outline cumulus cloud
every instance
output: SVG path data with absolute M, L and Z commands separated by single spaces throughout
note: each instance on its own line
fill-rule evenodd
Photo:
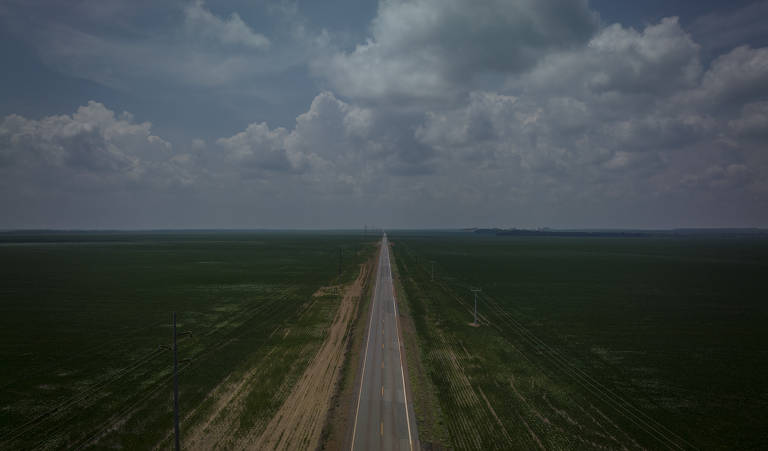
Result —
M 768 176 L 768 167 L 759 147 L 740 138 L 765 130 L 765 102 L 748 103 L 734 113 L 730 105 L 742 105 L 745 99 L 764 96 L 763 49 L 738 48 L 714 61 L 705 71 L 699 57 L 699 47 L 680 26 L 676 18 L 667 18 L 640 31 L 616 25 L 606 26 L 583 47 L 548 55 L 529 71 L 509 77 L 502 92 L 475 91 L 454 107 L 427 112 L 415 135 L 421 142 L 441 152 L 441 159 L 450 158 L 463 162 L 465 172 L 488 173 L 490 167 L 503 167 L 516 194 L 544 202 L 554 208 L 568 198 L 579 198 L 575 191 L 594 199 L 615 201 L 617 196 L 629 204 L 632 198 L 653 198 L 671 190 L 689 192 L 692 196 L 717 197 L 727 190 L 740 189 L 766 196 L 761 178 Z M 696 187 L 707 186 L 707 194 L 695 193 Z M 660 206 L 671 199 L 655 198 Z M 554 200 L 545 193 L 558 193 Z
M 255 123 L 248 126 L 244 131 L 227 138 L 218 139 L 217 144 L 225 150 L 228 157 L 261 171 L 281 171 L 305 174 L 307 180 L 338 182 L 340 180 L 356 184 L 376 171 L 392 174 L 411 174 L 424 173 L 429 156 L 422 153 L 425 149 L 402 124 L 403 118 L 380 113 L 368 108 L 353 105 L 338 99 L 333 93 L 325 91 L 314 98 L 308 110 L 297 117 L 293 129 L 289 130 L 281 127 L 271 128 L 265 123 Z
M 705 73 L 699 88 L 689 94 L 691 100 L 704 106 L 715 107 L 722 107 L 737 106 L 755 99 L 768 96 L 768 48 L 753 49 L 747 46 L 740 46 L 720 56 L 713 61 L 709 70 Z
M 587 96 L 616 93 L 654 96 L 678 92 L 697 85 L 702 69 L 699 57 L 699 47 L 681 27 L 676 17 L 662 19 L 658 24 L 651 24 L 641 31 L 615 24 L 605 27 L 590 40 L 585 47 L 550 55 L 544 59 L 528 74 L 508 78 L 507 89 L 514 91 L 538 91 L 548 93 L 558 92 L 573 95 Z
M 184 9 L 186 24 L 189 31 L 220 42 L 224 44 L 237 44 L 258 49 L 267 49 L 270 45 L 270 40 L 262 34 L 254 32 L 241 18 L 237 12 L 233 12 L 228 19 L 221 19 L 205 8 L 203 0 L 196 0 Z
M 587 1 L 533 0 L 499 0 L 480 2 L 468 2 L 457 0 L 384 0 L 379 3 L 379 10 L 371 25 L 371 37 L 350 52 L 340 52 L 329 58 L 313 62 L 315 71 L 326 76 L 337 90 L 347 96 L 371 99 L 438 99 L 447 97 L 463 90 L 462 86 L 480 76 L 497 73 L 516 73 L 527 69 L 548 52 L 569 48 L 585 42 L 597 28 L 597 15 L 589 10 Z
M 728 219 L 706 225 L 745 225 L 768 220 L 768 162 L 765 131 L 768 127 L 768 49 L 745 46 L 729 49 L 711 60 L 702 56 L 702 47 L 674 16 L 639 28 L 599 23 L 586 1 L 536 1 L 382 0 L 367 40 L 352 48 L 331 50 L 334 40 L 298 27 L 295 31 L 310 49 L 324 48 L 321 57 L 299 59 L 333 89 L 320 92 L 290 120 L 277 122 L 267 117 L 248 118 L 239 129 L 174 146 L 152 133 L 151 125 L 92 102 L 70 115 L 30 119 L 12 114 L 0 122 L 0 170 L 5 193 L 28 190 L 41 198 L 45 190 L 103 186 L 126 192 L 141 186 L 163 193 L 193 192 L 184 211 L 210 210 L 227 225 L 323 225 L 317 217 L 350 219 L 355 211 L 368 211 L 383 224 L 425 226 L 507 225 L 528 226 L 656 226 L 695 225 L 715 217 Z M 199 1 L 186 5 L 182 36 L 195 36 L 191 53 L 175 52 L 176 44 L 148 52 L 147 46 L 68 30 L 50 52 L 76 66 L 87 59 L 94 78 L 116 76 L 110 53 L 132 61 L 169 59 L 152 68 L 169 81 L 180 71 L 186 83 L 247 88 L 239 81 L 281 63 L 279 39 L 268 40 L 236 15 L 217 17 Z M 43 186 L 30 188 L 32 180 L 44 180 Z
M 122 187 L 134 184 L 147 184 L 155 186 L 190 183 L 191 179 L 184 167 L 174 163 L 172 145 L 167 141 L 151 133 L 151 124 L 147 122 L 137 123 L 129 112 L 117 115 L 100 103 L 91 101 L 71 115 L 48 116 L 38 120 L 28 119 L 18 115 L 7 116 L 0 123 L 0 169 L 8 180 L 24 183 L 24 178 L 34 173 L 39 177 L 38 183 L 62 186 Z
M 289 154 L 285 147 L 285 139 L 289 133 L 282 127 L 271 131 L 266 123 L 250 124 L 244 131 L 231 137 L 218 139 L 217 143 L 228 151 L 230 158 L 244 165 L 274 171 L 301 171 L 303 164 L 303 154 Z

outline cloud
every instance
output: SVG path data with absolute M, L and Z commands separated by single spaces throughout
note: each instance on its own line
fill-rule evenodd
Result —
M 386 0 L 380 2 L 377 15 L 371 25 L 371 37 L 350 52 L 339 52 L 328 59 L 316 60 L 313 64 L 315 72 L 324 75 L 340 93 L 347 96 L 381 101 L 403 99 L 442 99 L 463 91 L 463 86 L 481 76 L 498 73 L 518 73 L 532 66 L 545 54 L 579 45 L 586 41 L 597 28 L 598 16 L 589 9 L 586 1 L 497 0 L 484 2 L 467 2 L 456 0 L 422 0 L 414 1 Z
M 76 3 L 70 8 L 53 5 L 30 5 L 23 2 L 11 3 L 6 10 L 0 10 L 0 19 L 12 33 L 36 50 L 45 64 L 60 72 L 123 90 L 144 90 L 162 86 L 178 90 L 181 86 L 223 88 L 242 92 L 248 87 L 258 86 L 257 81 L 305 63 L 308 54 L 312 53 L 322 44 L 314 35 L 298 33 L 294 18 L 273 11 L 265 5 L 254 5 L 252 15 L 268 16 L 274 23 L 269 30 L 258 30 L 247 23 L 236 10 L 225 16 L 216 15 L 200 0 L 188 2 L 149 2 L 139 5 L 109 0 L 95 9 L 84 3 Z
M 231 13 L 230 17 L 224 20 L 216 16 L 206 9 L 202 0 L 196 0 L 184 9 L 186 25 L 190 32 L 218 41 L 223 44 L 238 44 L 257 49 L 265 49 L 270 47 L 270 40 L 262 34 L 254 32 L 241 18 L 236 12 Z
M 514 91 L 560 92 L 569 94 L 589 95 L 619 93 L 624 95 L 651 96 L 674 93 L 697 85 L 702 71 L 699 55 L 699 47 L 681 27 L 677 18 L 664 18 L 657 24 L 651 24 L 641 31 L 615 24 L 605 27 L 590 40 L 584 47 L 550 55 L 544 59 L 530 72 L 520 77 L 516 76 L 508 78 L 507 89 Z
M 299 20 L 288 33 L 260 32 L 247 13 L 216 16 L 199 1 L 180 9 L 172 33 L 102 34 L 67 25 L 45 28 L 44 57 L 56 65 L 108 84 L 122 85 L 137 79 L 183 85 L 217 87 L 246 95 L 261 84 L 258 77 L 310 63 L 317 82 L 331 87 L 317 92 L 285 120 L 277 121 L 268 114 L 248 116 L 237 126 L 227 125 L 226 132 L 206 135 L 194 130 L 171 143 L 128 113 L 118 114 L 94 101 L 71 114 L 33 119 L 11 114 L 0 122 L 1 205 L 38 205 L 41 212 L 66 199 L 81 206 L 84 193 L 118 217 L 111 205 L 154 206 L 145 211 L 164 218 L 202 218 L 193 224 L 211 226 L 314 226 L 372 222 L 404 226 L 518 225 L 591 226 L 740 225 L 768 222 L 768 160 L 765 153 L 768 124 L 768 49 L 745 46 L 730 49 L 711 60 L 702 57 L 701 46 L 674 16 L 639 28 L 599 23 L 586 2 L 528 1 L 382 0 L 366 41 L 351 48 L 335 48 L 334 33 L 314 33 Z M 312 83 L 285 77 L 286 83 L 304 87 Z M 275 89 L 277 101 L 291 93 Z M 279 14 L 297 15 L 297 6 Z
M 220 138 L 216 143 L 227 150 L 229 158 L 247 167 L 258 168 L 269 171 L 277 171 L 300 172 L 304 163 L 303 154 L 289 154 L 285 147 L 285 139 L 289 133 L 282 127 L 271 131 L 266 123 L 256 123 L 248 126 L 244 131 L 227 138 Z
M 688 95 L 691 101 L 714 108 L 719 107 L 739 106 L 744 103 L 752 100 L 765 98 L 768 94 L 768 47 L 753 49 L 747 46 L 740 46 L 716 58 L 704 75 L 699 88 Z
M 118 116 L 100 103 L 91 101 L 71 115 L 48 116 L 39 120 L 29 119 L 16 115 L 7 116 L 0 123 L 0 169 L 6 177 L 6 182 L 29 183 L 26 179 L 35 173 L 34 181 L 53 189 L 57 187 L 88 186 L 97 189 L 144 185 L 159 187 L 171 184 L 192 183 L 192 178 L 182 165 L 175 163 L 172 144 L 151 133 L 151 123 L 136 123 L 130 113 L 123 113 Z
M 735 134 L 743 136 L 758 138 L 768 138 L 768 101 L 760 101 L 747 104 L 743 106 L 740 117 L 728 122 L 729 127 Z
M 768 162 L 763 156 L 765 139 L 755 141 L 756 134 L 765 129 L 766 113 L 764 102 L 743 103 L 748 99 L 764 98 L 764 49 L 737 48 L 715 60 L 706 70 L 699 58 L 699 47 L 673 17 L 639 30 L 613 25 L 603 28 L 585 46 L 554 53 L 543 58 L 529 71 L 510 76 L 501 91 L 472 91 L 464 102 L 456 102 L 453 107 L 429 110 L 414 134 L 422 143 L 440 152 L 438 173 L 457 173 L 483 187 L 479 191 L 495 190 L 498 204 L 527 198 L 527 209 L 534 212 L 536 203 L 553 211 L 571 204 L 602 202 L 605 207 L 652 202 L 660 212 L 679 201 L 672 193 L 685 193 L 713 206 L 730 197 L 732 209 L 750 202 L 744 199 L 764 199 L 768 193 L 762 179 L 768 177 Z M 494 187 L 493 176 L 505 179 L 504 189 Z M 502 201 L 504 190 L 514 196 Z
M 371 177 L 374 171 L 383 174 L 414 175 L 429 172 L 430 150 L 417 141 L 404 122 L 408 123 L 411 118 L 375 111 L 369 108 L 353 105 L 340 100 L 332 93 L 326 91 L 316 95 L 307 111 L 297 116 L 294 128 L 290 130 L 281 127 L 271 128 L 265 123 L 252 123 L 243 131 L 230 137 L 218 139 L 216 143 L 226 151 L 226 156 L 258 170 L 264 175 L 268 172 L 286 172 L 303 174 L 307 181 L 336 183 L 342 180 L 358 189 L 362 179 Z
M 734 47 L 748 44 L 757 40 L 765 44 L 768 37 L 768 32 L 765 26 L 765 19 L 768 14 L 768 1 L 763 0 L 754 2 L 725 14 L 720 12 L 705 15 L 697 18 L 690 24 L 690 29 L 697 41 L 710 51 L 715 52 L 728 51 Z

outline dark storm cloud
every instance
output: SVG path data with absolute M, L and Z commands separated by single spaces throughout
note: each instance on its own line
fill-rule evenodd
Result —
M 9 114 L 0 124 L 0 203 L 6 212 L 0 227 L 30 226 L 317 227 L 373 223 L 391 226 L 541 225 L 562 226 L 735 226 L 768 224 L 768 49 L 743 34 L 720 47 L 710 42 L 716 21 L 705 15 L 688 29 L 674 16 L 637 26 L 601 21 L 586 1 L 485 1 L 381 0 L 375 18 L 343 33 L 318 28 L 298 3 L 284 2 L 232 9 L 221 3 L 195 1 L 163 6 L 109 2 L 79 18 L 43 20 L 19 2 L 0 10 L 4 18 L 42 25 L 25 35 L 50 68 L 136 94 L 162 85 L 169 99 L 205 92 L 196 115 L 217 121 L 217 99 L 235 99 L 258 90 L 280 102 L 295 90 L 314 90 L 312 96 L 290 121 L 278 120 L 286 111 L 238 115 L 240 124 L 214 136 L 202 134 L 205 127 L 190 126 L 170 136 L 160 132 L 163 124 L 94 100 L 69 113 L 27 117 Z M 763 2 L 727 15 L 726 22 L 751 24 L 744 11 L 762 15 Z M 165 11 L 142 28 L 137 20 L 152 11 Z M 93 24 L 106 17 L 118 24 L 110 31 Z

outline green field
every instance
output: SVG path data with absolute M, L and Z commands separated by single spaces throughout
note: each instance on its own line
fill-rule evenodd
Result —
M 7 233 L 0 235 L 0 415 L 0 449 L 81 447 L 142 449 L 155 446 L 168 447 L 172 442 L 172 354 L 158 346 L 171 344 L 170 315 L 178 311 L 179 330 L 193 332 L 179 341 L 179 359 L 190 359 L 179 366 L 182 433 L 192 430 L 210 411 L 213 401 L 209 395 L 221 382 L 250 372 L 257 383 L 249 384 L 239 419 L 239 433 L 252 432 L 270 418 L 321 342 L 338 304 L 339 295 L 311 296 L 319 287 L 351 281 L 358 275 L 358 265 L 373 253 L 378 237 L 346 234 L 198 232 L 148 233 Z M 338 277 L 339 248 L 343 249 L 343 275 Z
M 756 238 L 670 237 L 607 238 L 477 236 L 470 233 L 441 234 L 391 233 L 396 264 L 419 341 L 420 356 L 438 396 L 451 444 L 455 449 L 642 449 L 765 449 L 768 445 L 768 294 L 764 283 L 768 270 L 768 240 Z M 472 328 L 472 286 L 482 289 L 479 305 L 481 328 Z M 431 260 L 435 267 L 435 281 L 431 280 Z

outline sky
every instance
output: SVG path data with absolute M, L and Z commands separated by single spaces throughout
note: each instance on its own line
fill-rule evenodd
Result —
M 768 227 L 768 1 L 661 0 L 633 1 L 605 0 L 242 0 L 230 1 L 200 0 L 0 0 L 0 229 L 317 228 L 553 227 L 565 228 Z

